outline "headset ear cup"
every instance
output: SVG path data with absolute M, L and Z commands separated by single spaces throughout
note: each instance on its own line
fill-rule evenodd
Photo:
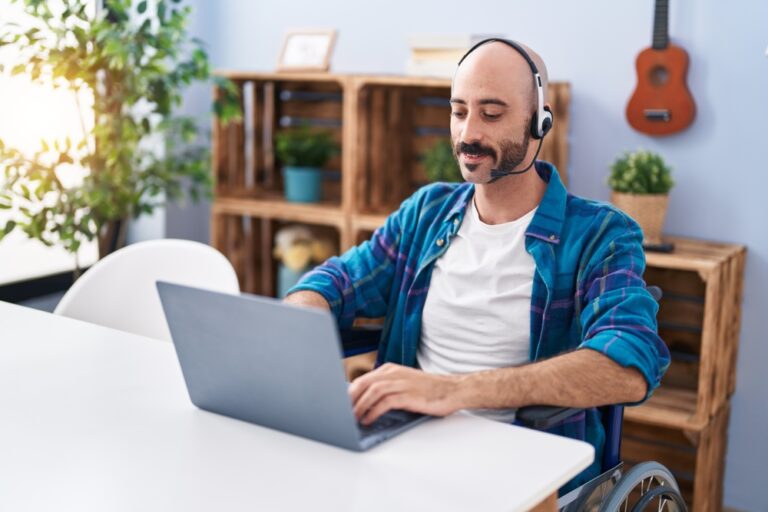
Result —
M 545 136 L 551 129 L 553 125 L 554 118 L 553 114 L 551 110 L 547 105 L 542 109 L 545 111 L 545 115 L 543 117 L 542 124 L 541 137 Z
M 537 113 L 533 113 L 531 120 L 530 131 L 531 136 L 535 139 L 540 139 L 541 135 L 539 134 L 538 123 L 538 115 Z

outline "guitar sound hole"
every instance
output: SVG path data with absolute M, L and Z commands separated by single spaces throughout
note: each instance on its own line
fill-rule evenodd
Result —
M 668 70 L 661 66 L 654 66 L 650 71 L 649 75 L 650 81 L 653 85 L 658 86 L 662 86 L 666 84 L 668 80 L 669 76 Z

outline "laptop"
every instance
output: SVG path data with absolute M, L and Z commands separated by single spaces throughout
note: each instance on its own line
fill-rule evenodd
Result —
M 355 419 L 342 362 L 342 349 L 335 320 L 329 311 L 285 304 L 276 299 L 245 294 L 233 295 L 159 281 L 157 287 L 191 402 L 201 409 L 355 451 L 364 451 L 432 417 L 403 411 L 391 411 L 369 426 L 360 425 Z

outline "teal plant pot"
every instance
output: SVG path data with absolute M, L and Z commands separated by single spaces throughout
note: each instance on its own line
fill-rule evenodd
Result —
M 298 282 L 303 275 L 311 269 L 310 265 L 298 271 L 294 271 L 281 263 L 278 266 L 277 289 L 277 294 L 279 298 L 284 298 L 288 290 L 298 283 Z
M 283 172 L 286 199 L 290 202 L 311 203 L 320 201 L 322 188 L 322 173 L 321 169 L 313 167 L 303 167 L 285 166 Z

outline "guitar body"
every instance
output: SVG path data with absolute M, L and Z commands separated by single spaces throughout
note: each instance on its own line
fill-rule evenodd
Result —
M 637 85 L 626 107 L 626 116 L 631 126 L 638 131 L 651 135 L 668 135 L 681 131 L 691 124 L 695 116 L 695 104 L 686 84 L 689 59 L 685 50 L 669 43 L 664 49 L 647 48 L 638 55 L 636 61 Z

